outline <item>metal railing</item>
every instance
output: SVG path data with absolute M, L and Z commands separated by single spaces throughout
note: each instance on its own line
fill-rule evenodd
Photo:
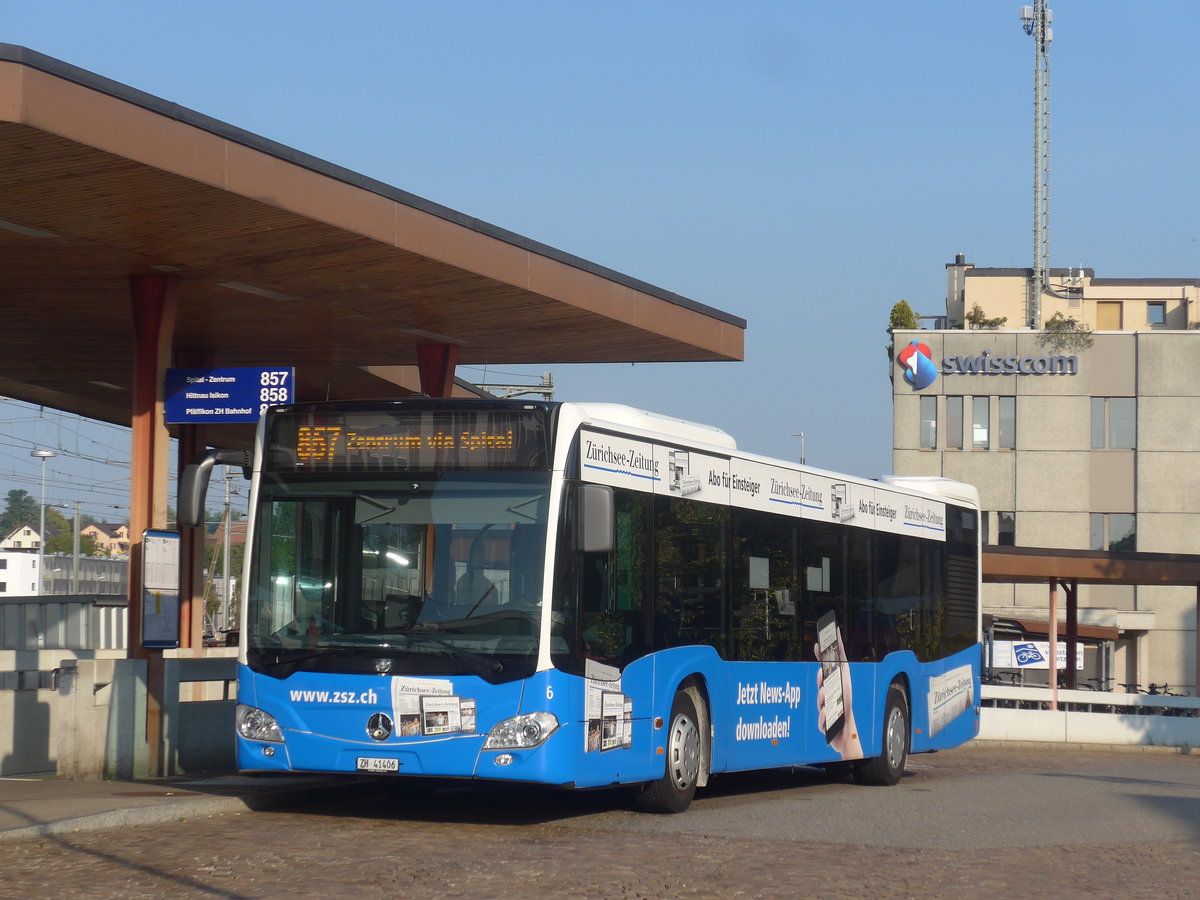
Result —
M 1200 698 L 1180 695 L 1061 689 L 1057 691 L 1057 706 L 1063 711 L 1106 713 L 1129 715 L 1176 715 L 1189 717 L 1200 715 Z M 984 684 L 981 691 L 983 707 L 1040 710 L 1049 710 L 1052 692 L 1047 687 L 1025 687 Z

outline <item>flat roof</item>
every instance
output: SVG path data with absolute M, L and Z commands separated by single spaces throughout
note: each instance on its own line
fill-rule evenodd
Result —
M 0 355 L 0 393 L 107 421 L 129 423 L 133 329 L 129 277 L 172 273 L 181 279 L 174 345 L 208 355 L 214 365 L 296 365 L 298 400 L 405 395 L 390 374 L 416 363 L 416 343 L 429 340 L 457 345 L 459 365 L 742 360 L 745 320 L 26 48 L 0 43 L 0 295 L 6 319 L 4 353 Z
M 1200 278 L 1190 277 L 1096 277 L 1092 268 L 1053 268 L 1047 270 L 1048 276 L 1056 278 L 1067 278 L 1081 274 L 1089 279 L 1091 286 L 1130 287 L 1163 286 L 1168 287 L 1200 286 Z M 1032 268 L 996 267 L 975 267 L 965 263 L 968 267 L 963 271 L 966 278 L 1011 278 L 1015 277 L 1028 278 L 1032 277 Z M 946 264 L 951 268 L 957 264 Z
M 1168 585 L 1200 586 L 1200 555 L 1141 552 L 1075 550 L 988 545 L 983 548 L 982 580 L 986 583 L 1046 583 L 1052 578 L 1084 584 Z

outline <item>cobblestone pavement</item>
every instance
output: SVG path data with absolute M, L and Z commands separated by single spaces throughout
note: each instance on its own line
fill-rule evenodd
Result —
M 917 773 L 893 790 L 820 782 L 810 775 L 773 790 L 762 775 L 701 796 L 695 807 L 706 820 L 706 833 L 678 832 L 690 816 L 650 817 L 633 814 L 621 795 L 441 791 L 424 800 L 392 796 L 351 809 L 335 805 L 283 813 L 247 813 L 146 828 L 82 833 L 7 844 L 0 867 L 0 897 L 183 898 L 437 898 L 582 897 L 593 898 L 782 897 L 1023 897 L 1033 892 L 1061 897 L 1193 897 L 1200 882 L 1200 813 L 1196 757 L 1009 749 L 968 747 L 938 756 L 938 778 Z M 759 836 L 740 836 L 746 829 L 713 827 L 725 817 L 785 816 L 792 820 L 819 808 L 826 822 L 813 822 L 814 837 L 840 833 L 839 823 L 828 819 L 839 799 L 911 788 L 953 801 L 981 779 L 1020 777 L 1035 765 L 1044 775 L 1064 770 L 1079 792 L 1077 827 L 1058 844 L 1030 844 L 1021 837 L 1021 823 L 980 808 L 972 812 L 981 837 L 964 848 L 948 832 L 945 848 L 902 846 L 905 836 L 888 827 L 854 843 L 782 839 L 768 820 Z M 1089 780 L 1118 786 L 1114 796 L 1147 793 L 1172 802 L 1154 805 L 1153 815 L 1171 818 L 1183 839 L 1162 840 L 1150 821 L 1130 820 L 1127 839 L 1090 843 L 1093 789 Z M 1154 769 L 1154 779 L 1136 777 L 1143 767 Z

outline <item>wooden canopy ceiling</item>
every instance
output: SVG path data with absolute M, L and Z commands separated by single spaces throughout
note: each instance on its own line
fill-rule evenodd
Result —
M 387 378 L 393 367 L 413 365 L 418 340 L 456 344 L 461 364 L 737 360 L 743 357 L 744 320 L 659 289 L 24 48 L 0 44 L 0 306 L 5 314 L 0 393 L 115 423 L 129 423 L 132 347 L 130 276 L 174 273 L 181 279 L 174 347 L 196 350 L 217 366 L 295 365 L 299 400 L 408 394 Z
M 987 583 L 1023 583 L 1046 584 L 1052 579 L 1080 584 L 1200 586 L 1200 554 L 1173 554 L 1127 551 L 1088 551 L 988 545 L 983 549 L 982 580 Z

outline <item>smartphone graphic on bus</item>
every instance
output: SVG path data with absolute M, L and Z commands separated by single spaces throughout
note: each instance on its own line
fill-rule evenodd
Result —
M 831 742 L 841 734 L 845 720 L 845 714 L 839 653 L 838 627 L 835 612 L 830 610 L 817 621 L 818 649 L 822 675 L 822 685 L 821 689 L 823 701 L 824 731 L 826 741 Z

